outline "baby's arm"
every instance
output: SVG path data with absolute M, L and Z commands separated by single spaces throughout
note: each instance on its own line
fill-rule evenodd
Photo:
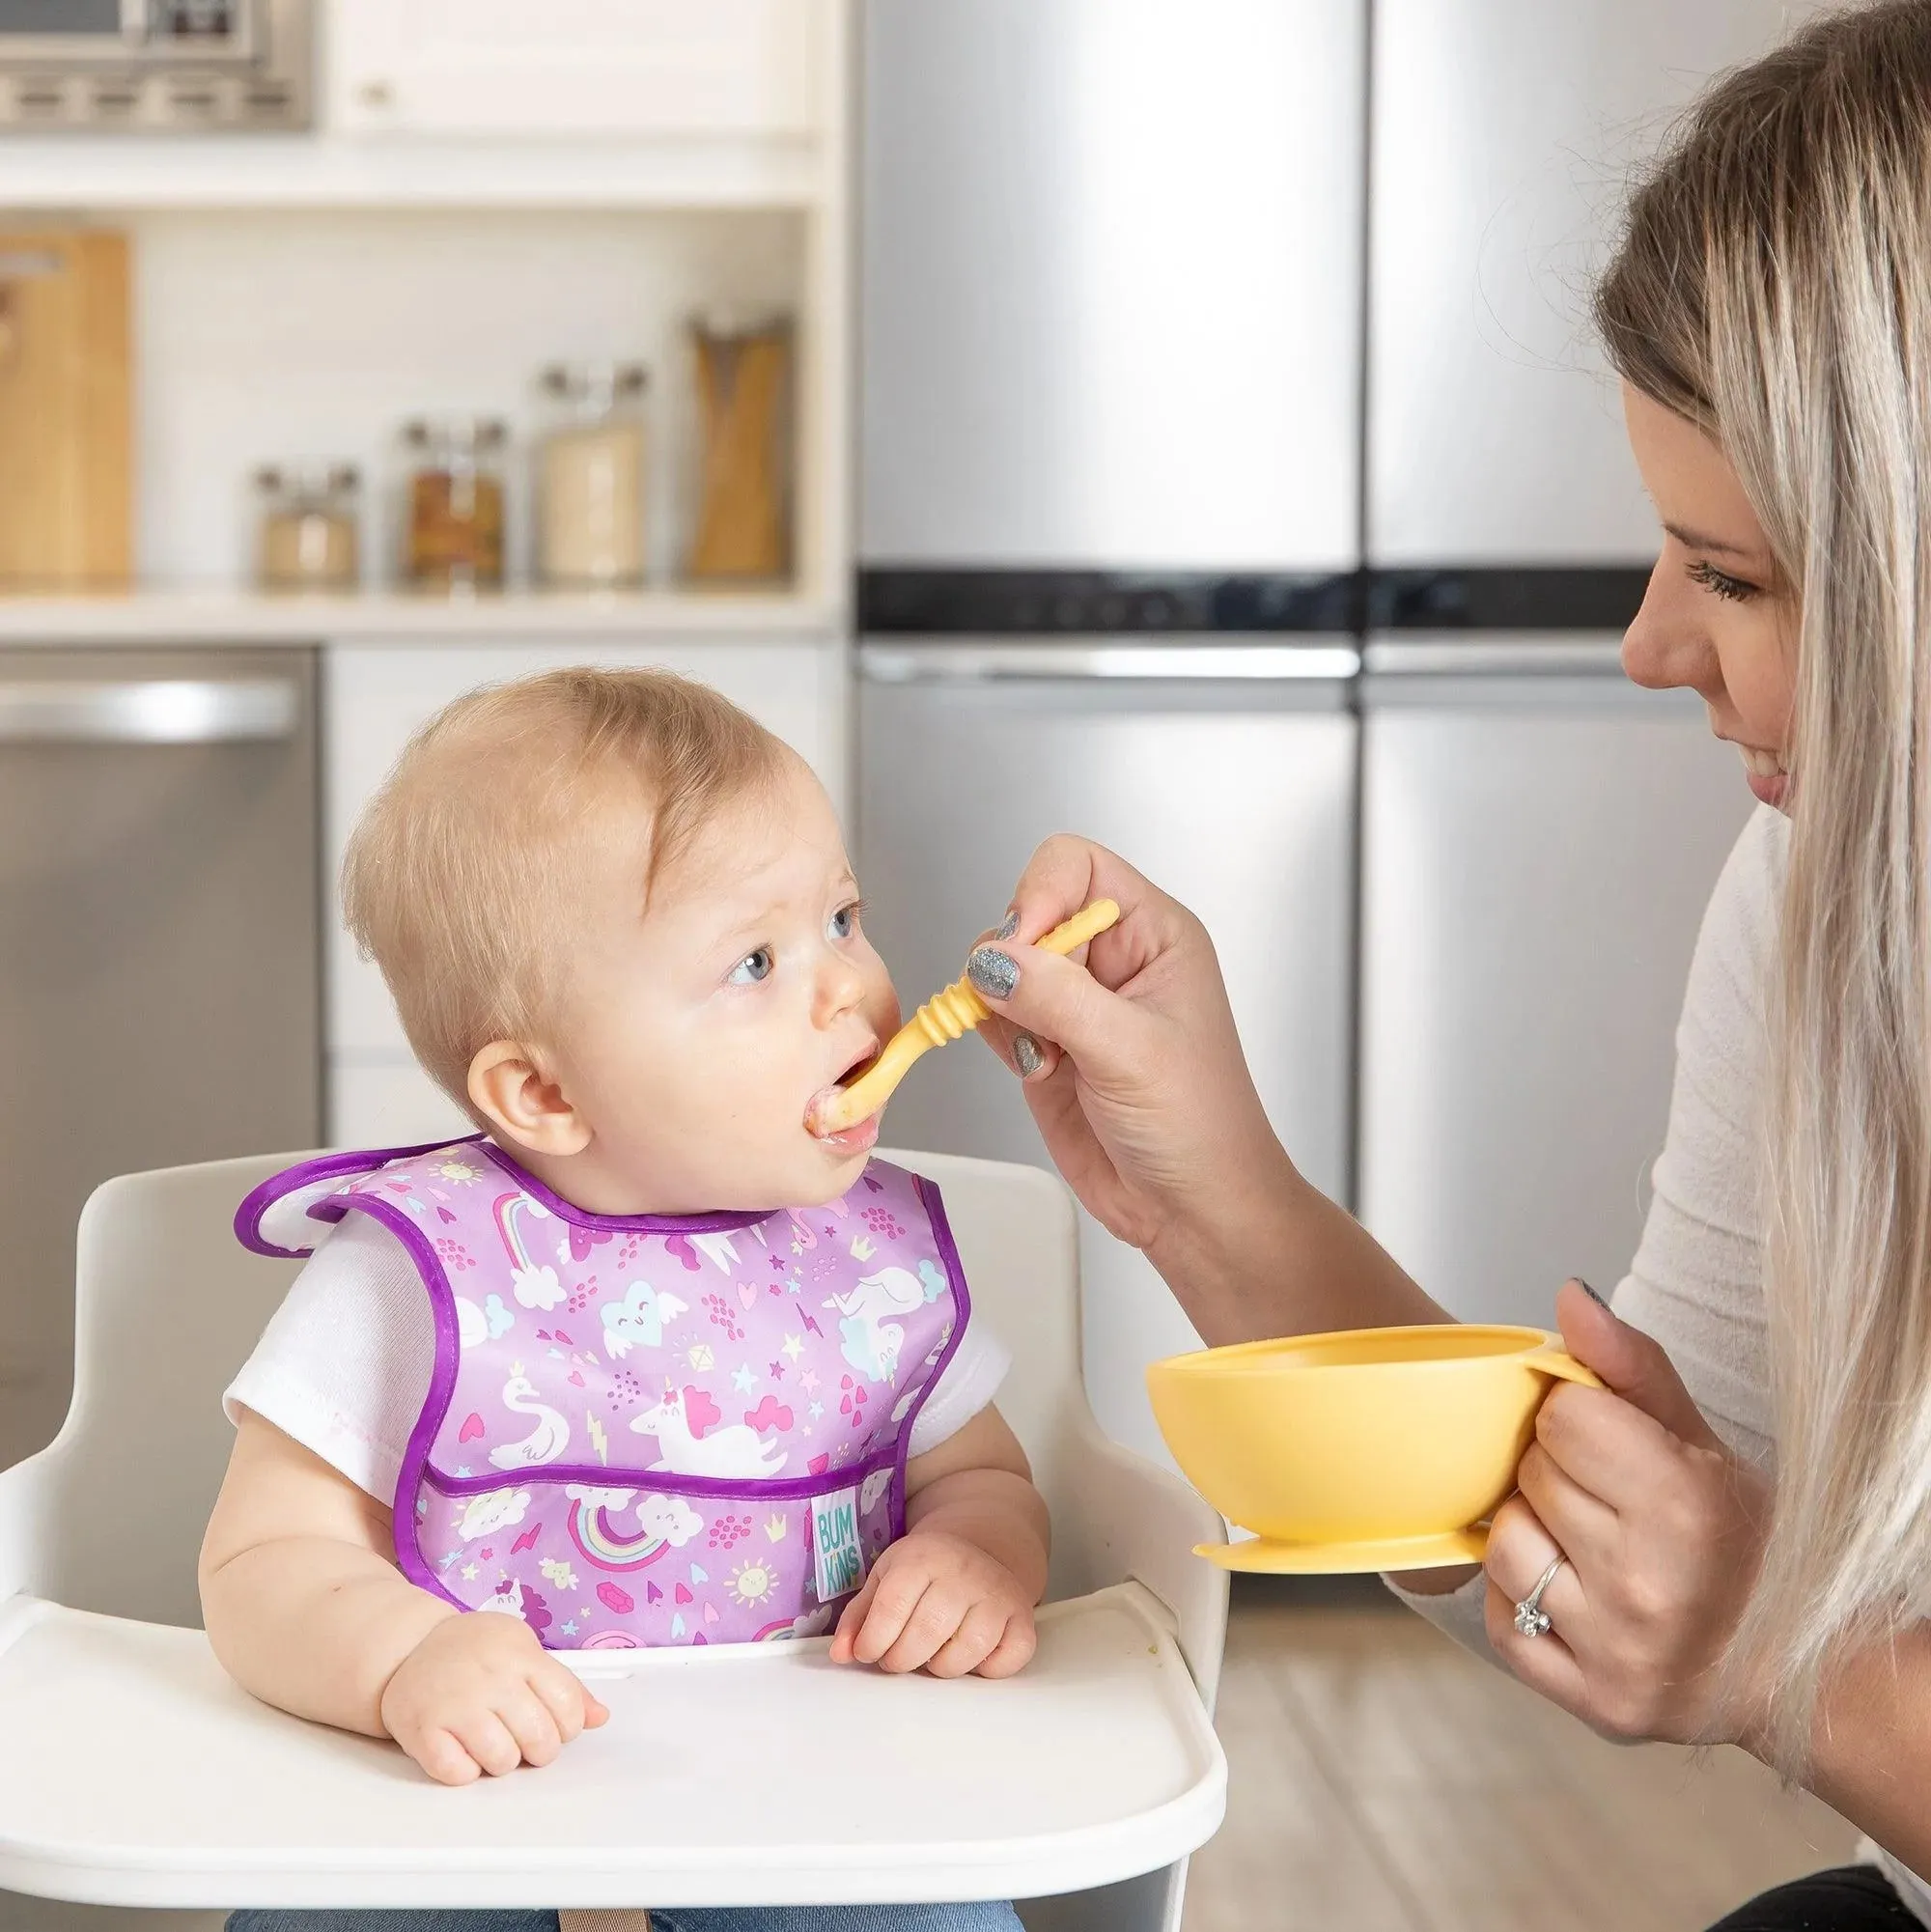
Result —
M 397 1741 L 433 1777 L 451 1784 L 548 1761 L 584 1727 L 602 1724 L 608 1713 L 517 1616 L 461 1611 L 409 1582 L 391 1560 L 391 1513 L 326 1463 L 252 1412 L 242 1408 L 231 1462 L 204 1539 L 199 1573 L 205 1626 L 218 1659 L 241 1686 L 267 1703 L 319 1722 Z
M 996 1408 L 988 1407 L 946 1441 L 908 1464 L 907 1534 L 881 1555 L 862 1588 L 841 1616 L 830 1652 L 834 1661 L 875 1663 L 889 1671 L 928 1670 L 939 1676 L 1014 1674 L 1030 1661 L 1037 1643 L 1032 1610 L 1046 1590 L 1049 1546 L 1049 1519 L 1022 1448 Z

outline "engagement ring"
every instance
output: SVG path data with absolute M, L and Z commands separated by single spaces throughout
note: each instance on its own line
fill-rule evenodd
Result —
M 1515 1605 L 1515 1628 L 1522 1637 L 1532 1638 L 1548 1633 L 1551 1628 L 1551 1618 L 1539 1608 L 1543 1594 L 1561 1567 L 1565 1559 L 1559 1553 L 1543 1573 L 1526 1598 Z

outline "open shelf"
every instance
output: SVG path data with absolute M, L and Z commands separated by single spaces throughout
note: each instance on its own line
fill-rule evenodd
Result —
M 621 593 L 518 591 L 451 599 L 394 593 L 281 596 L 210 588 L 139 590 L 121 595 L 0 597 L 0 642 L 14 644 L 316 642 L 371 638 L 458 642 L 496 637 L 561 641 L 657 634 L 736 636 L 822 635 L 839 629 L 843 612 L 832 602 L 798 593 L 672 589 Z
M 807 207 L 827 197 L 826 150 L 809 139 L 693 138 L 612 141 L 348 140 L 321 135 L 261 135 L 224 138 L 7 137 L 0 141 L 0 208 L 55 210 L 409 208 L 678 210 Z

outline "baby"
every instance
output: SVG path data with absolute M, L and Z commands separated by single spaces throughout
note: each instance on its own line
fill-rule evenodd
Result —
M 442 1147 L 328 1157 L 275 1178 L 241 1205 L 237 1231 L 265 1253 L 314 1253 L 226 1396 L 237 1442 L 201 1553 L 204 1620 L 216 1656 L 253 1694 L 304 1718 L 396 1741 L 432 1778 L 453 1784 L 546 1762 L 608 1713 L 551 1650 L 749 1640 L 832 1630 L 832 1659 L 941 1676 L 1012 1674 L 1029 1661 L 1048 1561 L 1048 1519 L 1020 1444 L 992 1403 L 1009 1357 L 979 1322 L 933 1186 L 869 1158 L 878 1119 L 825 1139 L 803 1126 L 811 1100 L 874 1055 L 900 1019 L 890 977 L 861 932 L 859 896 L 827 797 L 797 755 L 714 692 L 667 674 L 579 669 L 469 694 L 420 731 L 353 833 L 343 878 L 348 923 L 384 974 L 419 1059 L 481 1130 Z M 659 1924 L 809 1927 L 1017 1928 L 1006 1905 L 688 1915 Z

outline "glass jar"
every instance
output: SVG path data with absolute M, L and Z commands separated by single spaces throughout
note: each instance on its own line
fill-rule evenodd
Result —
M 697 579 L 767 580 L 786 577 L 792 567 L 793 326 L 784 314 L 743 315 L 713 310 L 693 318 L 690 324 L 702 431 L 702 474 L 695 533 L 686 569 Z
M 561 588 L 633 588 L 644 582 L 644 430 L 636 403 L 647 387 L 648 372 L 641 363 L 604 363 L 549 366 L 539 378 L 545 393 L 565 405 L 569 416 L 544 438 L 538 455 L 537 574 L 546 585 Z
M 257 571 L 259 586 L 269 591 L 322 590 L 353 590 L 359 582 L 359 469 L 350 462 L 265 466 L 255 471 L 254 484 L 261 502 Z
M 508 429 L 500 419 L 486 417 L 417 418 L 405 424 L 402 437 L 415 463 L 409 476 L 401 575 L 410 588 L 446 594 L 501 589 L 504 579 L 504 487 L 501 465 Z

